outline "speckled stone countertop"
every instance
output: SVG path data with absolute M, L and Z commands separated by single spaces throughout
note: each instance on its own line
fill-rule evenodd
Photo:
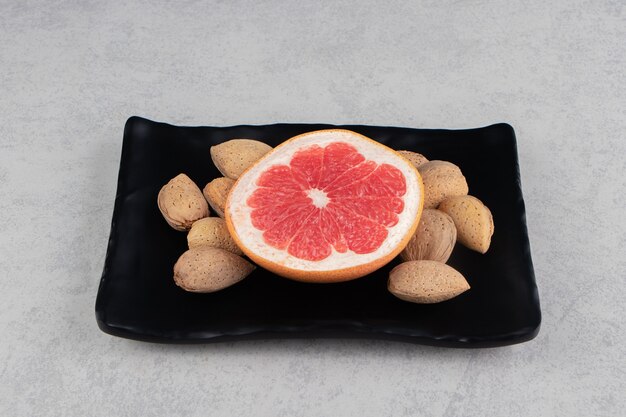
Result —
M 323 2 L 193 1 L 156 5 L 146 2 L 10 1 L 0 1 L 0 296 L 0 416 L 324 416 L 552 416 L 614 416 L 626 414 L 626 222 L 623 217 L 626 206 L 626 9 L 623 1 L 463 1 Z M 168 346 L 135 342 L 106 335 L 95 326 L 94 303 L 105 254 L 113 207 L 124 122 L 131 114 L 181 125 L 228 125 L 244 123 L 317 122 L 452 128 L 476 127 L 504 121 L 516 128 L 530 237 L 543 312 L 542 330 L 534 341 L 510 347 L 484 350 L 455 350 L 367 340 L 279 340 L 194 346 Z

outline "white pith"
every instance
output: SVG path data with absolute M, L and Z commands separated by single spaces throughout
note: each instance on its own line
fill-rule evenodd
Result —
M 316 188 L 312 188 L 307 193 L 308 197 L 312 200 L 313 205 L 318 208 L 323 208 L 328 204 L 329 200 L 326 192 Z
M 419 178 L 409 162 L 391 150 L 371 142 L 349 131 L 329 131 L 313 132 L 281 146 L 279 150 L 269 154 L 240 177 L 230 196 L 229 214 L 235 232 L 242 245 L 258 256 L 292 269 L 311 271 L 327 271 L 352 267 L 368 263 L 387 255 L 396 249 L 413 224 L 419 210 L 420 194 Z M 398 168 L 405 176 L 407 192 L 404 196 L 404 210 L 398 215 L 399 220 L 396 225 L 388 229 L 388 237 L 376 251 L 368 254 L 356 254 L 349 250 L 343 254 L 333 250 L 330 256 L 320 261 L 307 261 L 288 254 L 287 250 L 279 250 L 265 243 L 262 231 L 252 226 L 250 214 L 252 209 L 245 203 L 257 187 L 254 182 L 260 174 L 273 165 L 288 165 L 295 151 L 316 144 L 323 147 L 333 142 L 345 142 L 351 144 L 367 159 L 379 164 L 386 163 Z M 308 196 L 313 199 L 313 204 L 319 207 L 326 204 L 327 198 L 324 192 L 311 190 Z

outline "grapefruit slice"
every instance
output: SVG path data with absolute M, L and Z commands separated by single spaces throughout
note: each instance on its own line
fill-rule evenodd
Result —
M 417 227 L 423 206 L 424 194 L 420 175 L 411 163 L 393 150 L 364 136 L 348 130 L 333 129 L 310 132 L 291 138 L 267 154 L 241 175 L 230 192 L 225 209 L 225 217 L 230 233 L 246 255 L 259 265 L 281 276 L 304 282 L 339 282 L 361 277 L 385 265 L 404 248 Z

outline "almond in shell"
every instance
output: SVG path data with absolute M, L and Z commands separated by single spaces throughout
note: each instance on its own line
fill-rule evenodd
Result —
M 215 292 L 233 285 L 247 277 L 256 267 L 241 257 L 226 250 L 207 246 L 199 246 L 188 250 L 179 258 L 174 267 L 174 280 L 177 285 L 186 291 L 204 293 Z
M 203 194 L 211 207 L 219 217 L 224 218 L 224 209 L 229 192 L 235 182 L 233 179 L 223 177 L 219 177 L 208 183 L 203 190 Z
M 421 216 L 417 229 L 405 248 L 400 255 L 403 261 L 426 260 L 432 260 L 444 263 L 448 260 L 454 248 L 456 242 L 457 234 L 456 228 L 454 222 L 447 214 L 435 209 L 424 209 Z
M 489 209 L 477 198 L 473 196 L 467 195 L 447 198 L 440 204 L 439 209 L 449 215 L 455 223 L 458 235 L 458 241 L 468 248 L 483 254 L 486 253 L 490 246 L 492 236 L 494 232 L 494 224 L 492 215 Z
M 208 204 L 197 185 L 186 175 L 181 173 L 162 187 L 158 195 L 157 200 L 158 207 L 168 224 L 175 229 L 181 231 L 189 230 L 194 222 L 205 217 L 209 216 Z
M 260 141 L 248 139 L 232 139 L 210 148 L 211 157 L 218 170 L 226 177 L 233 179 L 237 179 L 245 170 L 251 166 L 263 156 L 274 148 Z
M 451 299 L 468 290 L 470 287 L 465 278 L 457 271 L 453 268 L 443 263 L 429 260 L 422 260 L 418 261 L 412 261 L 403 263 L 395 267 L 390 273 L 388 283 L 388 290 L 395 296 L 403 300 L 415 303 L 426 304 L 437 303 Z
M 423 164 L 418 169 L 422 177 L 425 192 L 424 203 L 424 208 L 437 208 L 441 201 L 451 196 L 466 195 L 468 192 L 468 184 L 459 167 L 452 163 L 446 161 L 434 160 Z
M 244 254 L 232 238 L 227 228 L 225 221 L 218 217 L 208 217 L 203 219 L 199 220 L 194 223 L 187 236 L 188 245 L 190 249 L 199 246 L 208 246 L 227 250 L 238 255 Z
M 400 154 L 408 160 L 417 168 L 425 163 L 430 161 L 426 158 L 426 157 L 419 153 L 411 151 L 405 150 L 399 150 L 398 153 Z

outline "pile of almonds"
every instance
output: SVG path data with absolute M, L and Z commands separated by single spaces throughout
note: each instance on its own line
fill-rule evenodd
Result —
M 235 181 L 247 168 L 272 149 L 269 145 L 258 141 L 243 139 L 234 139 L 212 147 L 210 151 L 213 162 L 224 177 L 217 178 L 208 183 L 202 191 L 187 175 L 181 173 L 161 188 L 157 200 L 158 206 L 167 223 L 176 230 L 188 232 L 187 239 L 189 249 L 182 254 L 174 266 L 174 282 L 185 291 L 207 293 L 222 290 L 242 280 L 255 270 L 256 266 L 242 257 L 243 253 L 232 238 L 228 230 L 224 218 L 224 209 L 228 194 Z M 216 214 L 220 217 L 210 217 L 209 206 Z
M 421 175 L 424 186 L 424 209 L 417 229 L 400 256 L 404 262 L 394 268 L 389 274 L 388 291 L 402 300 L 417 303 L 435 303 L 450 299 L 470 289 L 466 279 L 457 271 L 446 264 L 457 241 L 468 248 L 483 254 L 488 250 L 494 230 L 493 220 L 489 209 L 478 199 L 468 194 L 468 184 L 459 167 L 449 162 L 435 160 L 431 161 L 414 151 L 397 151 L 415 166 Z M 180 256 L 174 267 L 174 282 L 183 289 L 192 292 L 215 292 L 235 284 L 249 275 L 257 267 L 243 257 L 242 252 L 230 235 L 224 220 L 224 209 L 228 194 L 236 180 L 244 171 L 272 149 L 268 144 L 248 139 L 234 139 L 212 147 L 210 151 L 213 162 L 223 176 L 212 180 L 202 190 L 186 175 L 181 173 L 163 186 L 158 195 L 158 206 L 167 223 L 174 229 L 187 232 L 188 250 Z M 209 206 L 219 216 L 211 218 Z
M 471 288 L 462 274 L 446 264 L 454 248 L 457 241 L 468 248 L 483 254 L 488 250 L 494 230 L 493 218 L 489 209 L 478 199 L 468 194 L 469 190 L 468 184 L 459 167 L 449 162 L 436 160 L 430 161 L 422 155 L 411 151 L 398 151 L 418 169 L 424 185 L 424 208 L 416 231 L 400 255 L 403 262 L 390 272 L 387 289 L 398 298 L 417 303 L 435 303 L 451 299 Z

